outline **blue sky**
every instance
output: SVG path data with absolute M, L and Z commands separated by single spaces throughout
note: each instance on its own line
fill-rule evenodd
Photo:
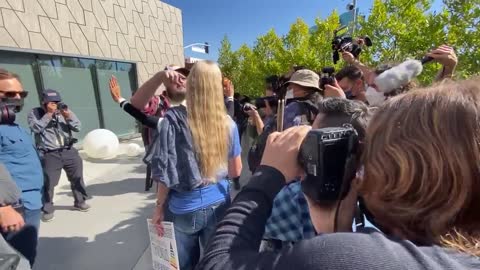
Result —
M 210 55 L 201 54 L 193 52 L 189 49 L 185 50 L 185 56 L 213 60 L 217 61 L 220 43 L 226 33 L 229 38 L 235 50 L 244 43 L 252 45 L 258 36 L 265 33 L 273 27 L 279 35 L 287 33 L 291 24 L 299 17 L 312 26 L 316 17 L 326 18 L 335 8 L 341 13 L 346 11 L 346 5 L 351 1 L 345 0 L 293 0 L 289 1 L 283 0 L 162 0 L 165 2 L 181 9 L 183 16 L 184 45 L 199 42 L 210 42 Z M 368 14 L 374 0 L 357 0 L 361 14 Z M 440 5 L 441 0 L 436 0 L 436 8 Z

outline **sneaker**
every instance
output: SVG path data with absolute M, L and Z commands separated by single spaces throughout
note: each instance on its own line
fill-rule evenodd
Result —
M 84 202 L 79 204 L 74 204 L 74 210 L 79 210 L 77 211 L 85 212 L 89 211 L 90 207 L 91 209 L 90 205 L 89 205 Z
M 43 213 L 42 216 L 42 221 L 45 222 L 49 222 L 53 220 L 54 218 L 54 213 Z

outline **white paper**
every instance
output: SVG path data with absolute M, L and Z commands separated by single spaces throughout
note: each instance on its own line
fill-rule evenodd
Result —
M 162 222 L 164 229 L 164 236 L 162 237 L 158 236 L 155 226 L 152 223 L 151 219 L 147 219 L 147 224 L 149 233 L 152 257 L 153 270 L 179 270 L 178 253 L 175 238 L 174 226 L 172 222 Z

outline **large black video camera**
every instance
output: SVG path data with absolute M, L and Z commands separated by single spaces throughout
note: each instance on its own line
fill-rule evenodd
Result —
M 274 94 L 273 96 L 269 96 L 261 97 L 256 99 L 251 103 L 245 103 L 243 106 L 243 110 L 246 111 L 257 109 L 265 108 L 267 103 L 272 107 L 277 107 L 279 97 L 286 94 L 286 83 L 290 80 L 289 76 L 285 75 L 280 76 L 274 75 L 270 76 L 266 77 L 265 81 L 268 88 L 272 90 Z M 294 66 L 292 71 L 297 71 L 305 68 L 302 66 Z
M 350 36 L 342 35 L 338 35 L 338 32 L 346 28 L 342 26 L 342 28 L 335 30 L 334 34 L 335 36 L 332 41 L 333 59 L 335 65 L 340 58 L 340 52 L 350 52 L 357 59 L 362 51 L 362 47 L 365 46 L 369 47 L 373 45 L 372 40 L 367 36 L 356 38 Z
M 349 191 L 351 182 L 355 177 L 357 164 L 358 146 L 359 142 L 357 133 L 351 125 L 347 124 L 342 127 L 325 128 L 312 130 L 308 133 L 302 144 L 299 155 L 299 161 L 306 173 L 306 177 L 301 184 L 303 192 L 311 199 L 318 202 L 332 202 L 344 199 Z

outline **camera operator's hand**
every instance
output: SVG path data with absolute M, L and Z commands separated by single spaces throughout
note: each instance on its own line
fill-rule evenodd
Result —
M 355 57 L 349 52 L 344 51 L 343 53 L 342 51 L 342 57 L 345 62 L 349 64 L 353 65 L 356 61 Z
M 109 83 L 109 87 L 112 98 L 116 103 L 120 103 L 120 101 L 122 98 L 121 93 L 121 89 L 118 83 L 118 81 L 116 77 L 114 76 L 112 76 Z
M 3 232 L 13 232 L 18 231 L 25 225 L 23 217 L 12 207 L 10 206 L 6 206 L 4 207 L 0 207 L 0 225 Z
M 437 62 L 443 65 L 443 71 L 442 78 L 449 77 L 452 75 L 458 62 L 457 56 L 453 48 L 449 46 L 445 45 L 443 45 L 427 53 L 427 56 L 431 57 Z
M 46 104 L 46 110 L 48 115 L 53 116 L 57 111 L 58 107 L 56 103 L 54 102 L 50 102 Z
M 302 174 L 302 169 L 298 162 L 299 149 L 308 132 L 311 130 L 311 126 L 296 126 L 288 129 L 282 132 L 273 132 L 268 138 L 261 165 L 264 165 L 273 167 L 280 171 L 284 176 L 287 183 L 292 181 Z
M 332 97 L 342 98 L 346 99 L 346 95 L 342 88 L 339 85 L 336 79 L 335 78 L 333 85 L 325 85 L 324 96 L 325 98 Z
M 253 109 L 247 110 L 245 112 L 249 117 L 253 118 L 258 116 L 259 118 L 259 115 L 258 110 L 251 108 Z
M 63 110 L 60 110 L 60 114 L 66 119 L 70 119 L 71 115 L 70 111 L 67 109 Z

